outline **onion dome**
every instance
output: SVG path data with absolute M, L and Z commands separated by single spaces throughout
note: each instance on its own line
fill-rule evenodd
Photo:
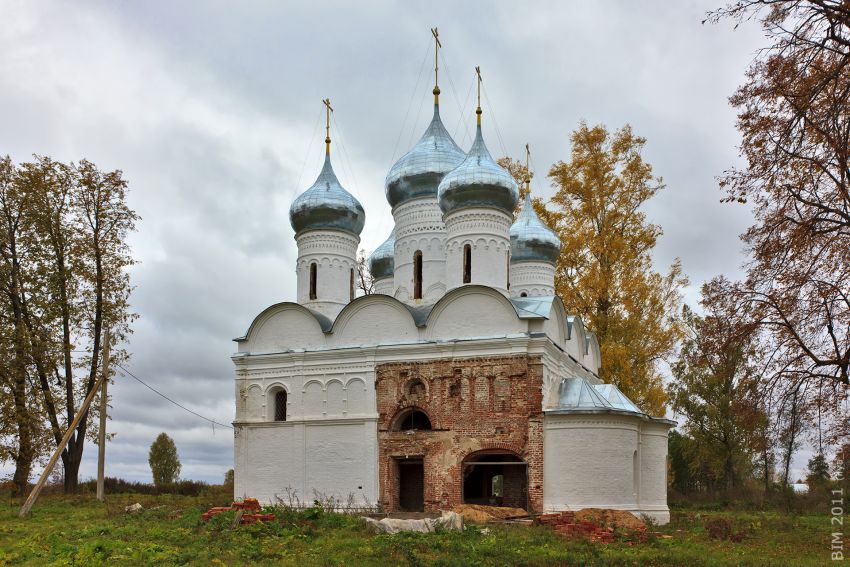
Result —
M 385 182 L 386 198 L 392 207 L 415 198 L 426 197 L 436 197 L 437 188 L 444 175 L 459 165 L 464 160 L 464 154 L 446 130 L 439 116 L 439 105 L 435 103 L 433 119 L 423 135 L 414 147 L 399 159 L 392 167 L 387 175 Z
M 368 260 L 370 274 L 376 280 L 394 276 L 394 258 L 395 230 L 393 230 L 385 242 L 378 247 L 371 255 Z
M 295 199 L 290 208 L 290 222 L 296 234 L 309 230 L 323 229 L 344 231 L 359 235 L 365 224 L 365 212 L 359 201 L 341 186 L 333 170 L 329 154 L 326 154 L 323 167 L 314 184 Z
M 472 147 L 462 163 L 443 178 L 438 189 L 439 204 L 443 212 L 447 214 L 456 210 L 472 207 L 481 207 L 496 208 L 512 214 L 519 197 L 517 184 L 511 175 L 493 160 L 484 142 L 479 123 Z
M 524 204 L 516 220 L 510 228 L 511 254 L 511 263 L 517 262 L 534 261 L 555 264 L 560 253 L 561 242 L 558 236 L 540 220 L 532 204 L 529 191 L 526 195 Z

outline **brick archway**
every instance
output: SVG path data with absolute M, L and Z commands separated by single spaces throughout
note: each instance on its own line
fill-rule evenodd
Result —
M 462 478 L 462 501 L 467 504 L 490 505 L 529 509 L 528 474 L 528 463 L 515 451 L 495 449 L 484 449 L 469 453 L 461 464 Z

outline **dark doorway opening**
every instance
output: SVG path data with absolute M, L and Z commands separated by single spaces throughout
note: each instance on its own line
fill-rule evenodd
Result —
M 401 511 L 414 512 L 419 512 L 424 511 L 424 468 L 422 459 L 406 459 L 397 461 L 399 473 L 399 506 Z
M 474 456 L 466 460 L 463 465 L 463 503 L 485 505 L 504 506 L 528 509 L 528 499 L 527 464 L 515 455 L 502 453 L 486 453 Z

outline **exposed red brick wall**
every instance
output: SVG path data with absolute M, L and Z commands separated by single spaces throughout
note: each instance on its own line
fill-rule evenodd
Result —
M 462 503 L 463 461 L 472 454 L 488 450 L 512 453 L 527 462 L 529 510 L 542 512 L 543 454 L 542 407 L 542 363 L 538 357 L 518 356 L 439 360 L 419 362 L 381 364 L 376 367 L 381 503 L 389 511 L 398 510 L 398 461 L 407 458 L 422 458 L 424 462 L 426 512 L 446 509 Z M 417 407 L 429 416 L 433 429 L 428 431 L 405 432 L 392 430 L 404 409 Z M 505 494 L 513 503 L 518 500 L 515 483 L 511 481 L 511 494 Z

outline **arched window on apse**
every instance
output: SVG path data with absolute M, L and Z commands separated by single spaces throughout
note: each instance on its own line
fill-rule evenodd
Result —
M 274 421 L 286 421 L 287 394 L 285 390 L 280 390 L 275 393 L 274 400 Z

